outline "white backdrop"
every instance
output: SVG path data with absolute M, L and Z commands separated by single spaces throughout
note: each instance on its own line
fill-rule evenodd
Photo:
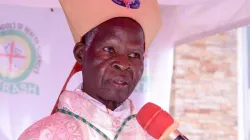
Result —
M 32 70 L 28 77 L 23 80 L 9 82 L 0 77 L 0 140 L 16 140 L 22 131 L 37 120 L 50 114 L 56 100 L 65 80 L 72 68 L 74 60 L 73 58 L 72 49 L 74 44 L 68 26 L 60 9 L 52 13 L 49 8 L 30 8 L 11 6 L 6 6 L 0 5 L 0 55 L 0 76 L 7 75 L 13 79 L 20 76 L 15 74 L 22 69 L 27 71 L 26 67 L 22 67 L 26 64 L 30 64 L 31 59 L 35 59 L 38 61 L 29 69 Z M 14 55 L 22 55 L 26 58 L 17 58 L 13 57 L 12 63 L 10 63 L 9 57 L 2 55 L 5 54 L 10 54 L 11 44 L 14 41 Z M 13 30 L 14 32 L 8 36 L 2 33 Z M 18 31 L 25 34 L 21 37 L 17 37 Z M 31 41 L 33 45 L 29 47 L 25 42 Z M 9 65 L 11 64 L 12 69 L 12 73 L 10 73 Z M 37 54 L 34 56 L 30 56 L 32 52 Z M 32 48 L 36 51 L 31 52 Z M 8 72 L 4 72 L 5 68 Z

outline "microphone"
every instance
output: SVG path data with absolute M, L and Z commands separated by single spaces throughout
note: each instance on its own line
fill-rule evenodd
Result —
M 188 140 L 181 132 L 177 130 L 177 129 L 179 125 L 177 122 L 175 122 L 171 115 L 165 111 L 160 107 L 152 103 L 147 103 L 140 109 L 136 117 L 136 118 L 138 122 L 147 133 L 153 137 L 160 140 L 169 140 L 167 139 L 176 140 Z

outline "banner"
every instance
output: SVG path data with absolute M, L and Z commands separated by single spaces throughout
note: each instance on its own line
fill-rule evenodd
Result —
M 16 140 L 23 130 L 36 121 L 44 117 L 49 115 L 53 107 L 63 85 L 75 61 L 74 59 L 72 50 L 74 46 L 74 43 L 62 10 L 56 8 L 52 11 L 48 8 L 32 8 L 12 6 L 0 5 L 1 12 L 0 15 L 0 111 L 0 140 Z
M 0 15 L 0 111 L 0 140 L 16 140 L 23 131 L 35 122 L 49 115 L 53 108 L 60 92 L 75 62 L 73 55 L 73 50 L 74 42 L 65 18 L 61 9 L 40 8 L 0 5 L 1 12 Z M 171 81 L 173 65 L 173 47 L 172 43 L 166 44 L 164 38 L 164 27 L 152 44 L 145 59 L 145 70 L 142 78 L 131 97 L 133 100 L 137 109 L 149 101 L 153 102 L 168 110 L 169 106 Z M 82 76 L 80 72 L 73 76 L 68 85 L 67 90 L 74 90 L 82 81 Z

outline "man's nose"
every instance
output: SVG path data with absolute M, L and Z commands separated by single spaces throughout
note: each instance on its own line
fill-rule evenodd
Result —
M 112 67 L 120 71 L 130 70 L 131 68 L 131 66 L 129 62 L 128 58 L 124 57 L 120 57 L 116 59 L 112 65 Z

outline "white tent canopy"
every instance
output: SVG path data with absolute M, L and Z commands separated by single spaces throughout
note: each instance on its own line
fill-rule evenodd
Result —
M 250 0 L 158 0 L 158 1 L 162 8 L 163 26 L 167 26 L 164 31 L 166 36 L 173 41 L 178 44 L 184 43 L 188 41 L 194 40 L 202 37 L 210 35 L 227 30 L 246 25 L 250 23 Z M 37 7 L 60 8 L 60 3 L 56 0 L 1 0 L 0 4 L 6 4 L 28 6 Z M 143 4 L 144 0 L 141 0 Z

